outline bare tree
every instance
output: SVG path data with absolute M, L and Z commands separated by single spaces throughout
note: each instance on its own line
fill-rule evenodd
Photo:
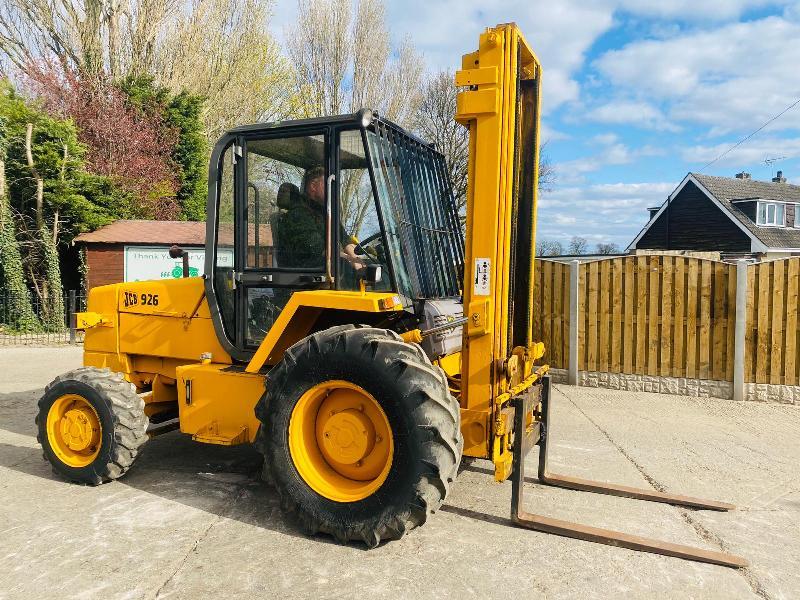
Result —
M 6 0 L 0 7 L 0 48 L 6 61 L 23 70 L 32 63 L 56 60 L 64 70 L 78 70 L 86 74 L 117 76 L 124 73 L 147 73 L 165 35 L 169 22 L 186 3 L 181 0 Z
M 34 162 L 32 151 L 33 123 L 28 123 L 26 128 L 25 147 L 27 163 L 36 186 L 35 199 L 35 206 L 36 224 L 38 230 L 44 227 L 44 220 L 43 213 L 44 209 L 43 194 L 43 179 L 37 169 Z
M 384 4 L 377 0 L 298 0 L 298 20 L 287 32 L 286 41 L 288 53 L 297 71 L 297 87 L 303 98 L 302 111 L 308 116 L 324 116 L 354 112 L 362 108 L 370 108 L 401 124 L 406 124 L 413 118 L 420 101 L 424 67 L 422 59 L 408 40 L 393 48 L 386 22 Z
M 173 22 L 170 35 L 165 38 L 154 60 L 152 70 L 157 82 L 176 92 L 184 90 L 207 97 L 205 120 L 207 137 L 213 143 L 227 128 L 244 123 L 281 120 L 297 115 L 299 111 L 294 72 L 267 28 L 271 0 L 192 0 L 193 11 L 181 13 Z
M 205 123 L 209 137 L 216 139 L 221 131 L 233 125 L 265 119 L 285 118 L 294 111 L 292 71 L 269 32 L 268 25 L 271 0 L 4 0 L 0 5 L 0 68 L 13 68 L 25 72 L 41 62 L 57 64 L 64 73 L 114 80 L 131 75 L 152 75 L 157 83 L 177 92 L 184 90 L 207 97 Z
M 553 191 L 556 181 L 556 171 L 554 166 L 546 149 L 549 141 L 545 140 L 540 149 L 540 155 L 538 175 L 538 187 L 540 192 L 548 193 Z
M 456 103 L 458 89 L 454 84 L 454 75 L 448 71 L 442 71 L 428 78 L 423 88 L 421 102 L 413 123 L 414 130 L 422 139 L 435 145 L 436 149 L 444 155 L 454 194 L 459 210 L 463 208 L 466 201 L 468 173 L 469 147 L 469 130 L 455 121 Z
M 30 279 L 36 293 L 42 301 L 43 312 L 42 321 L 49 331 L 59 331 L 64 328 L 64 310 L 59 259 L 56 243 L 44 223 L 43 178 L 36 167 L 33 156 L 33 134 L 34 128 L 32 123 L 28 123 L 26 128 L 25 145 L 26 161 L 36 185 L 36 210 L 35 214 L 36 228 L 36 233 L 30 237 L 36 247 L 37 252 L 28 253 Z
M 429 77 L 423 86 L 421 100 L 413 121 L 413 127 L 416 133 L 426 141 L 433 143 L 440 152 L 444 154 L 458 207 L 463 212 L 467 192 L 469 149 L 469 130 L 454 121 L 456 110 L 456 101 L 459 90 L 455 85 L 453 72 L 441 71 Z M 551 192 L 555 183 L 555 170 L 546 152 L 547 142 L 541 145 L 538 178 L 539 192 Z
M 543 239 L 536 242 L 536 256 L 557 256 L 563 254 L 563 247 L 560 241 L 547 239 Z
M 0 288 L 5 291 L 7 298 L 7 324 L 16 329 L 25 330 L 36 327 L 37 319 L 32 309 L 30 292 L 26 284 L 22 256 L 16 233 L 15 221 L 10 204 L 6 179 L 6 152 L 9 141 L 7 136 L 5 120 L 0 116 Z
M 615 254 L 619 252 L 617 245 L 614 243 L 597 243 L 596 250 L 597 254 L 608 255 Z
M 573 236 L 570 241 L 567 249 L 567 253 L 571 255 L 577 255 L 586 254 L 588 249 L 588 243 L 586 239 L 582 237 L 578 236 Z

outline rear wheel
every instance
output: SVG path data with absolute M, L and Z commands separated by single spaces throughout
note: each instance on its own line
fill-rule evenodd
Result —
M 59 475 L 71 481 L 94 485 L 118 478 L 129 469 L 138 455 L 139 449 L 147 440 L 148 419 L 144 412 L 144 402 L 137 394 L 134 386 L 125 380 L 121 374 L 105 369 L 86 367 L 71 371 L 58 377 L 47 386 L 39 402 L 39 412 L 36 418 L 38 432 L 37 439 L 42 446 L 44 455 Z
M 314 334 L 294 345 L 267 377 L 265 393 L 255 409 L 262 424 L 258 444 L 265 457 L 264 475 L 278 490 L 284 510 L 297 516 L 309 533 L 326 532 L 342 541 L 361 540 L 372 548 L 382 540 L 397 538 L 422 523 L 444 500 L 457 473 L 463 445 L 457 401 L 449 393 L 444 373 L 429 362 L 419 346 L 407 344 L 394 332 L 366 327 L 342 326 Z

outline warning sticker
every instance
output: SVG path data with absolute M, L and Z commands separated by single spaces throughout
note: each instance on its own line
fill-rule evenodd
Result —
M 479 296 L 486 296 L 490 295 L 490 258 L 477 258 L 475 261 L 474 295 Z

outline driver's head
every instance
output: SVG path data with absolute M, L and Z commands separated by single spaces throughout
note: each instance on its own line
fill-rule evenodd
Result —
M 323 167 L 313 167 L 305 171 L 303 179 L 303 194 L 318 205 L 324 204 L 325 198 L 325 188 L 324 183 L 325 171 Z

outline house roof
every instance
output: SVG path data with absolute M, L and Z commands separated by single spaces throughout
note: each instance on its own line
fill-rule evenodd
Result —
M 75 238 L 75 242 L 94 243 L 115 243 L 144 244 L 201 246 L 205 245 L 206 222 L 183 221 L 125 220 L 119 220 L 94 231 L 81 234 Z
M 81 234 L 74 239 L 75 242 L 90 243 L 153 245 L 205 246 L 206 232 L 206 223 L 194 221 L 118 220 L 94 231 Z M 273 243 L 270 224 L 260 224 L 259 229 L 259 245 L 270 247 Z M 226 245 L 233 245 L 233 229 L 231 224 L 222 224 L 219 233 L 219 244 Z M 249 244 L 254 246 L 255 236 L 255 226 L 249 224 Z
M 781 228 L 777 227 L 759 227 L 737 207 L 734 201 L 750 199 L 751 200 L 760 199 L 794 203 L 800 203 L 800 186 L 784 183 L 779 183 L 712 176 L 694 173 L 690 174 L 712 195 L 754 236 L 766 246 L 772 248 L 800 248 L 800 230 L 792 227 Z
M 800 186 L 791 184 L 712 176 L 689 172 L 668 198 L 674 198 L 690 181 L 695 184 L 753 240 L 753 251 L 764 251 L 768 249 L 800 249 L 800 228 L 788 227 L 759 227 L 737 206 L 738 202 L 745 200 L 768 200 L 800 204 Z M 639 233 L 629 245 L 628 250 L 634 248 L 642 237 L 659 217 L 667 205 L 666 200 L 657 213 L 647 222 Z

